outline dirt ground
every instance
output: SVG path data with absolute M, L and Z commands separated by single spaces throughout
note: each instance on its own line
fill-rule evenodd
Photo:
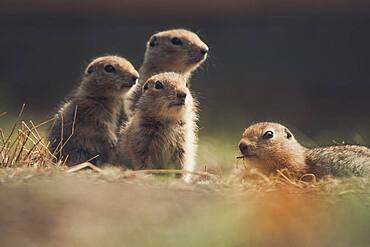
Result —
M 257 184 L 234 181 L 228 177 L 213 181 L 199 181 L 193 184 L 187 184 L 176 178 L 165 176 L 144 175 L 127 177 L 122 170 L 107 168 L 104 173 L 85 171 L 74 173 L 67 173 L 62 169 L 31 169 L 13 168 L 0 170 L 0 232 L 1 246 L 218 246 L 222 247 L 231 246 L 239 247 L 246 246 L 368 246 L 370 238 L 368 231 L 370 224 L 370 183 L 368 179 L 355 179 L 333 180 L 300 187 L 289 184 L 276 186 L 272 184 Z

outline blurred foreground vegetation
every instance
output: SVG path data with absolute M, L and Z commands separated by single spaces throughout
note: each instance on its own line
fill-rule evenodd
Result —
M 237 247 L 242 246 L 368 246 L 370 238 L 368 232 L 370 225 L 370 183 L 368 179 L 354 179 L 332 180 L 300 188 L 287 184 L 280 185 L 243 183 L 224 178 L 217 181 L 197 183 L 190 185 L 173 178 L 163 179 L 150 175 L 123 177 L 120 170 L 108 170 L 103 174 L 88 172 L 80 172 L 76 174 L 68 174 L 60 170 L 1 169 L 0 174 L 2 185 L 0 189 L 0 236 L 3 246 L 185 246 Z

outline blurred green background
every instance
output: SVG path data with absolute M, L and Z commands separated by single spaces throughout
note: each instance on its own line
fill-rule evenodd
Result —
M 18 112 L 23 102 L 27 104 L 27 114 L 38 119 L 45 119 L 52 115 L 58 106 L 79 79 L 83 69 L 92 58 L 107 53 L 118 54 L 130 59 L 138 70 L 142 61 L 146 42 L 152 33 L 165 29 L 182 27 L 197 32 L 210 47 L 211 51 L 207 62 L 193 76 L 193 89 L 201 103 L 201 135 L 210 137 L 209 142 L 226 139 L 236 144 L 243 129 L 254 122 L 267 120 L 281 122 L 293 128 L 305 144 L 328 144 L 333 140 L 364 144 L 369 143 L 370 133 L 369 95 L 370 83 L 370 8 L 370 4 L 363 1 L 275 1 L 270 0 L 254 1 L 231 0 L 227 1 L 211 0 L 197 1 L 193 0 L 173 2 L 168 0 L 150 1 L 97 1 L 69 0 L 65 1 L 27 0 L 14 1 L 2 0 L 0 4 L 0 55 L 0 111 L 8 111 L 11 117 Z

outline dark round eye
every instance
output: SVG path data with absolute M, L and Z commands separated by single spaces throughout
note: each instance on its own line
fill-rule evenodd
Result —
M 131 79 L 135 82 L 138 78 L 137 76 L 133 76 Z
M 155 84 L 155 88 L 158 89 L 163 89 L 164 87 L 162 83 L 160 81 L 156 81 Z
M 183 45 L 183 42 L 178 38 L 176 37 L 171 39 L 172 44 L 173 44 L 177 46 Z
M 188 82 L 186 82 L 186 86 L 188 89 L 189 86 Z
M 115 68 L 111 65 L 106 65 L 104 68 L 106 72 L 111 73 L 115 73 L 116 72 Z
M 272 131 L 266 131 L 263 135 L 263 139 L 269 139 L 273 138 L 274 134 Z

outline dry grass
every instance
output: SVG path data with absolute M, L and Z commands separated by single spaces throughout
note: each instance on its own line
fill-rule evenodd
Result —
M 69 169 L 64 165 L 69 156 L 63 157 L 63 148 L 72 136 L 74 133 L 74 124 L 72 124 L 72 129 L 71 134 L 65 141 L 62 134 L 61 142 L 58 145 L 55 152 L 51 153 L 48 148 L 50 144 L 40 133 L 39 129 L 54 121 L 54 119 L 52 119 L 36 124 L 31 120 L 27 123 L 21 120 L 22 115 L 26 106 L 24 104 L 9 133 L 7 133 L 0 127 L 0 135 L 1 139 L 0 148 L 0 168 L 28 167 L 43 168 L 60 167 L 66 169 L 66 173 L 75 172 L 88 168 L 104 174 L 104 171 L 88 162 L 95 157 Z M 120 171 L 123 173 L 123 177 L 130 177 L 137 176 L 141 174 L 182 174 L 189 173 L 204 179 L 216 179 L 216 176 L 208 172 L 175 170 L 144 170 L 140 171 Z M 0 113 L 0 117 L 6 116 L 6 112 Z M 74 115 L 76 119 L 77 108 Z
M 21 120 L 22 110 L 17 120 L 8 131 L 0 129 L 0 184 L 0 232 L 1 246 L 196 246 L 366 246 L 370 240 L 367 232 L 369 228 L 370 184 L 369 178 L 325 179 L 317 180 L 314 176 L 309 174 L 300 179 L 295 179 L 285 170 L 279 171 L 277 176 L 267 177 L 240 164 L 228 174 L 214 168 L 193 172 L 194 180 L 190 185 L 169 175 L 187 172 L 175 170 L 158 170 L 130 171 L 115 167 L 99 168 L 87 162 L 71 168 L 55 162 L 55 155 L 50 153 L 43 134 L 48 121 L 35 124 L 31 121 L 26 122 Z M 217 150 L 210 155 L 217 164 Z M 228 165 L 232 168 L 233 158 Z M 4 113 L 0 117 L 7 117 Z
M 214 247 L 235 246 L 366 246 L 369 240 L 367 229 L 370 227 L 369 200 L 370 182 L 366 179 L 330 179 L 310 184 L 293 185 L 282 177 L 251 180 L 230 180 L 220 178 L 214 181 L 199 181 L 193 184 L 185 184 L 181 180 L 167 177 L 161 177 L 140 173 L 129 173 L 118 168 L 104 168 L 99 172 L 92 170 L 68 173 L 64 170 L 49 168 L 7 168 L 1 170 L 0 177 L 3 185 L 0 189 L 0 236 L 3 246 L 181 246 L 210 246 Z
M 26 123 L 21 119 L 25 106 L 23 105 L 16 119 L 7 133 L 0 127 L 0 167 L 5 168 L 24 168 L 28 167 L 49 169 L 55 167 L 68 173 L 75 172 L 88 168 L 103 175 L 112 169 L 102 169 L 95 166 L 87 161 L 71 168 L 67 168 L 63 162 L 58 162 L 56 157 L 63 147 L 68 141 L 70 137 L 60 143 L 60 150 L 55 153 L 51 153 L 48 148 L 49 144 L 44 136 L 49 123 L 53 122 L 54 118 L 46 121 L 36 124 L 31 120 Z M 132 171 L 119 169 L 114 171 L 120 173 L 122 178 L 130 178 L 150 174 L 160 174 L 165 175 L 191 173 L 195 178 L 193 183 L 200 183 L 208 182 L 221 185 L 239 185 L 260 190 L 270 190 L 273 188 L 279 188 L 287 186 L 299 189 L 314 189 L 323 184 L 335 183 L 333 179 L 325 179 L 318 182 L 313 174 L 306 174 L 300 179 L 296 179 L 286 170 L 279 171 L 277 176 L 268 177 L 258 172 L 257 170 L 249 169 L 243 165 L 232 170 L 232 174 L 226 175 L 213 168 L 209 173 L 205 167 L 204 171 L 194 171 L 192 172 L 180 170 L 148 170 Z M 6 117 L 7 113 L 0 113 L 0 117 Z M 241 159 L 241 157 L 236 157 L 236 159 Z
M 55 156 L 48 150 L 48 143 L 46 143 L 45 138 L 40 134 L 39 129 L 46 125 L 50 120 L 37 124 L 32 121 L 26 122 L 20 120 L 25 106 L 23 106 L 14 124 L 13 124 L 9 133 L 5 133 L 4 129 L 0 127 L 0 167 L 6 168 L 13 167 L 49 167 L 55 165 Z M 1 113 L 0 117 L 6 116 L 6 113 Z

